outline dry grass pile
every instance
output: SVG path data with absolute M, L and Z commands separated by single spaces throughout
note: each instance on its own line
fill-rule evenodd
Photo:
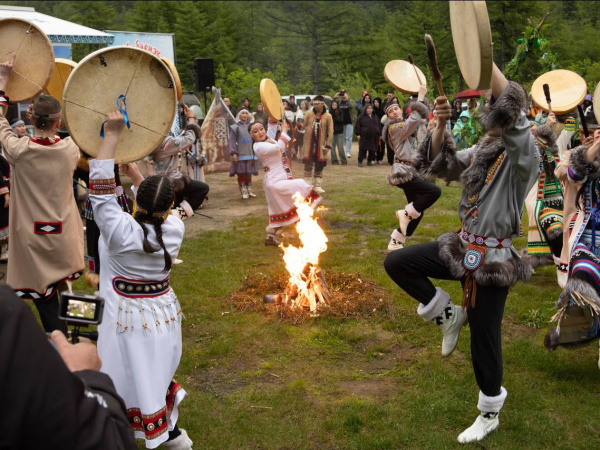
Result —
M 361 320 L 376 316 L 382 318 L 394 320 L 396 309 L 385 290 L 378 284 L 371 280 L 362 278 L 360 273 L 346 274 L 334 272 L 325 272 L 325 278 L 331 293 L 330 305 L 319 307 L 316 314 L 320 317 L 329 317 L 347 320 Z M 266 273 L 256 269 L 245 277 L 243 284 L 240 288 L 232 293 L 227 300 L 238 310 L 243 311 L 261 312 L 273 316 L 279 320 L 295 324 L 304 322 L 314 316 L 311 312 L 300 309 L 291 309 L 283 305 L 279 306 L 263 303 L 263 297 L 267 294 L 283 293 L 288 281 L 288 274 L 283 272 Z

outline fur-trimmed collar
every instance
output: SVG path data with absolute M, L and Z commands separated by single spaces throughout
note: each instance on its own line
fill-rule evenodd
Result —
M 490 167 L 505 150 L 504 144 L 501 137 L 494 137 L 487 135 L 482 138 L 478 144 L 471 164 L 461 175 L 461 182 L 464 190 L 467 195 L 471 195 L 481 190 L 485 182 L 487 173 Z

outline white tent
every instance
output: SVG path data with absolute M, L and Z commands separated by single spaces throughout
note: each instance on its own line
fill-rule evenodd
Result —
M 44 14 L 36 12 L 34 8 L 13 6 L 0 6 L 0 19 L 5 18 L 17 18 L 26 20 L 33 23 L 41 29 L 48 37 L 53 44 L 111 44 L 115 37 L 107 33 L 60 19 Z

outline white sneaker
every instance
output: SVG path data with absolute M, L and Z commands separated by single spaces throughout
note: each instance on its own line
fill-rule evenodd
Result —
M 483 415 L 479 415 L 471 427 L 462 432 L 458 437 L 458 442 L 463 444 L 472 442 L 479 441 L 498 428 L 499 424 L 498 414 L 494 414 L 494 417 L 489 419 L 484 417 Z
M 187 433 L 184 429 L 180 429 L 181 434 L 176 438 L 171 441 L 167 441 L 162 443 L 162 447 L 167 449 L 174 450 L 191 450 L 193 443 L 189 437 L 188 437 Z
M 178 265 L 183 263 L 184 262 L 180 259 L 176 258 L 177 259 L 173 260 L 172 264 L 174 265 Z

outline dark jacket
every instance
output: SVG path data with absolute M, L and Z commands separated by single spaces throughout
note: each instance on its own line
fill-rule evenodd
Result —
M 382 99 L 379 97 L 377 97 L 373 99 L 373 104 L 374 104 L 376 99 L 377 101 L 378 99 L 380 107 L 375 107 L 374 105 L 374 114 L 376 114 L 380 120 L 382 119 L 385 114 L 383 107 Z
M 90 370 L 70 372 L 56 350 L 48 343 L 48 339 L 37 322 L 30 308 L 7 286 L 1 286 L 0 291 L 0 384 L 0 401 L 6 411 L 2 414 L 4 429 L 0 437 L 0 449 L 136 449 L 133 433 L 126 414 L 124 402 L 117 394 L 109 375 Z
M 355 135 L 360 136 L 359 145 L 359 149 L 372 150 L 377 150 L 380 132 L 380 124 L 379 119 L 374 113 L 370 117 L 364 113 L 358 116 L 355 126 Z
M 347 100 L 339 100 L 338 104 L 342 117 L 344 125 L 351 124 L 354 122 L 354 117 L 353 112 L 354 106 L 351 99 Z
M 338 108 L 338 110 L 331 110 L 330 113 L 333 119 L 333 131 L 334 135 L 343 133 L 344 121 L 341 113 Z

